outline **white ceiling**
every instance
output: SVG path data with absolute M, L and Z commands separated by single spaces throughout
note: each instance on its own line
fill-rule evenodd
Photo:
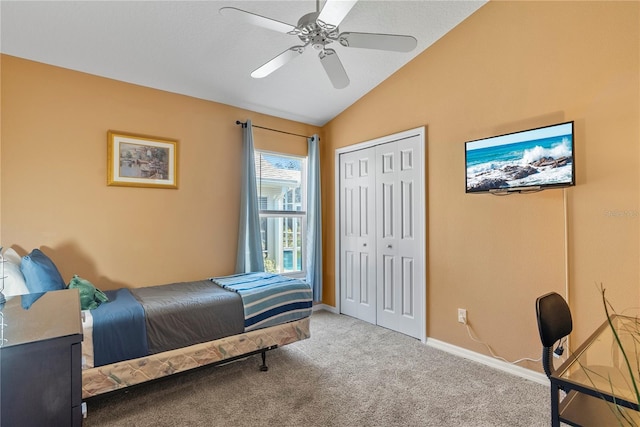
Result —
M 299 38 L 248 24 L 235 22 L 219 13 L 220 7 L 231 6 L 294 25 L 302 15 L 316 10 L 316 0 L 260 1 L 16 1 L 1 0 L 0 5 L 0 49 L 2 53 L 136 84 L 222 103 L 266 114 L 320 126 L 332 119 L 424 50 L 483 5 L 484 1 L 445 1 L 359 0 L 340 25 L 340 31 L 413 35 L 418 41 L 417 49 L 408 53 L 401 53 L 343 47 L 336 42 L 330 45 L 338 54 L 351 81 L 346 89 L 334 89 L 325 73 L 314 50 L 309 48 L 299 57 L 263 79 L 251 79 L 250 72 L 291 46 L 299 44 Z

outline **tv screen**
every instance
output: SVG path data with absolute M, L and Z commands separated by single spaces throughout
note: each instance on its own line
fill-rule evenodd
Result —
M 575 185 L 573 121 L 466 142 L 465 147 L 466 175 L 466 193 L 487 192 L 503 192 L 530 191 Z

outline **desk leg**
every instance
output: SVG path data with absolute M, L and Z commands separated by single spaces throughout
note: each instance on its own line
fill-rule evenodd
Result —
M 556 383 L 552 379 L 550 388 L 551 394 L 551 427 L 560 427 L 559 412 L 559 388 Z

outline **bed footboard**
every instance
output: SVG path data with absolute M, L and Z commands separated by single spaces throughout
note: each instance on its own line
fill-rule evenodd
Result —
M 108 365 L 87 369 L 82 372 L 82 395 L 83 399 L 91 397 L 194 368 L 255 353 L 262 353 L 263 364 L 260 370 L 267 370 L 265 362 L 265 352 L 270 349 L 283 346 L 310 337 L 310 318 L 306 317 L 292 322 L 256 330 L 212 341 L 131 360 L 124 361 Z

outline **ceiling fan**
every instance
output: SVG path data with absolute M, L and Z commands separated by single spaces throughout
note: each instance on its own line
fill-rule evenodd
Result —
M 232 7 L 223 7 L 219 11 L 222 15 L 282 33 L 297 36 L 303 44 L 291 47 L 256 69 L 250 74 L 254 78 L 262 78 L 267 76 L 303 53 L 308 46 L 312 46 L 315 50 L 319 51 L 319 59 L 333 86 L 337 89 L 345 88 L 350 82 L 346 72 L 335 50 L 328 47 L 331 43 L 336 42 L 347 48 L 358 48 L 373 49 L 402 52 L 409 52 L 417 46 L 417 41 L 413 36 L 372 33 L 348 32 L 339 33 L 338 26 L 357 2 L 357 0 L 327 0 L 321 11 L 319 7 L 319 0 L 316 0 L 316 11 L 303 15 L 299 20 L 296 26 Z

